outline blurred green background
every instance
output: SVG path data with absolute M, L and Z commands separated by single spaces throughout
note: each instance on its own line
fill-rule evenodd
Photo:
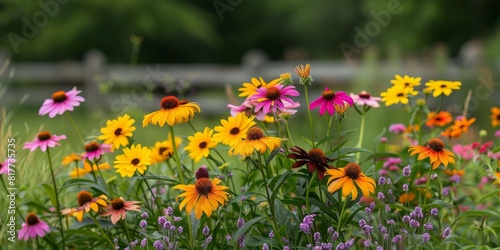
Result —
M 243 54 L 252 49 L 262 49 L 272 60 L 301 59 L 342 59 L 343 53 L 339 46 L 343 42 L 353 44 L 357 27 L 363 30 L 370 21 L 376 20 L 373 13 L 380 13 L 391 8 L 398 10 L 390 15 L 390 21 L 370 40 L 370 45 L 378 48 L 383 59 L 396 52 L 403 56 L 421 57 L 438 44 L 446 46 L 448 55 L 452 57 L 458 56 L 463 45 L 472 40 L 479 41 L 485 50 L 484 55 L 490 60 L 498 59 L 500 52 L 500 2 L 487 0 L 443 1 L 424 0 L 420 1 L 394 0 L 371 1 L 367 0 L 341 1 L 256 1 L 234 0 L 197 1 L 191 0 L 149 1 L 136 1 L 126 0 L 117 2 L 90 0 L 43 0 L 39 1 L 17 0 L 8 0 L 0 2 L 0 28 L 1 36 L 0 47 L 8 50 L 14 61 L 47 61 L 80 60 L 89 48 L 96 48 L 104 52 L 110 62 L 128 63 L 130 59 L 132 48 L 129 36 L 134 35 L 143 37 L 139 59 L 140 63 L 160 63 L 164 62 L 185 63 L 203 62 L 233 64 L 240 63 Z M 23 36 L 23 27 L 27 24 L 34 26 L 35 30 L 27 29 Z M 12 34 L 19 36 L 16 40 Z M 16 52 L 14 44 L 18 44 Z
M 226 103 L 232 99 L 225 96 L 224 84 L 230 84 L 235 92 L 242 83 L 260 75 L 261 70 L 274 63 L 284 63 L 283 71 L 273 71 L 273 75 L 264 77 L 268 81 L 285 72 L 293 72 L 293 66 L 313 61 L 312 74 L 315 81 L 310 98 L 318 96 L 325 85 L 349 92 L 369 91 L 377 95 L 388 87 L 395 74 L 406 74 L 415 68 L 426 74 L 422 81 L 452 77 L 464 83 L 463 90 L 448 99 L 447 107 L 452 106 L 454 115 L 461 114 L 467 91 L 471 90 L 478 103 L 471 112 L 477 117 L 488 118 L 489 107 L 498 104 L 496 91 L 489 91 L 487 98 L 479 98 L 474 89 L 486 81 L 488 86 L 497 87 L 500 76 L 500 2 L 487 0 L 439 1 L 356 0 L 352 1 L 255 1 L 233 0 L 196 1 L 190 0 L 150 1 L 42 0 L 38 1 L 8 0 L 0 2 L 0 43 L 1 77 L 0 106 L 8 107 L 10 124 L 14 125 L 14 131 L 26 134 L 26 127 L 34 128 L 58 126 L 63 132 L 67 127 L 67 123 L 37 116 L 37 111 L 44 99 L 49 98 L 52 92 L 62 89 L 67 91 L 74 85 L 84 90 L 82 94 L 87 100 L 75 114 L 89 135 L 95 135 L 106 120 L 133 110 L 137 120 L 158 106 L 157 100 L 163 95 L 172 93 L 201 103 L 204 110 L 218 107 L 205 115 L 214 117 L 213 124 L 227 115 Z M 176 78 L 162 79 L 161 84 L 149 85 L 139 79 L 130 80 L 127 76 L 108 78 L 95 74 L 82 73 L 84 79 L 68 77 L 55 81 L 49 79 L 59 71 L 50 71 L 47 78 L 23 77 L 31 72 L 45 70 L 44 65 L 65 65 L 72 62 L 85 63 L 87 52 L 96 50 L 102 54 L 105 66 L 117 65 L 145 67 L 145 65 L 194 65 L 198 64 L 234 67 L 245 72 L 245 59 L 249 52 L 259 51 L 255 60 L 271 62 L 261 67 L 249 68 L 245 77 L 226 79 L 222 70 L 217 88 Z M 378 134 L 390 122 L 403 121 L 401 116 L 386 116 L 387 109 L 374 112 L 374 134 Z M 343 73 L 346 66 L 356 66 L 349 77 L 340 77 L 336 72 Z M 322 73 L 324 77 L 318 77 L 320 63 L 325 63 Z M 86 83 L 90 80 L 96 84 L 89 87 Z M 430 105 L 436 106 L 437 101 L 431 100 Z

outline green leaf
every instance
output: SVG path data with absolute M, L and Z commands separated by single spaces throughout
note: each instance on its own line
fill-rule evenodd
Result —
M 338 221 L 338 218 L 336 214 L 334 213 L 333 212 L 332 208 L 331 208 L 315 199 L 311 198 L 310 199 L 310 204 L 316 206 L 320 211 L 336 221 Z
M 377 153 L 374 153 L 369 155 L 364 159 L 360 162 L 360 165 L 365 162 L 372 159 L 379 160 L 379 159 L 390 158 L 390 157 L 395 158 L 399 157 L 400 155 L 388 152 L 381 152 Z
M 150 175 L 148 176 L 135 176 L 130 178 L 130 179 L 147 180 L 160 180 L 171 184 L 172 185 L 182 184 L 177 180 L 169 177 L 164 176 Z
M 347 134 L 355 131 L 358 129 L 354 129 L 350 130 L 343 130 L 338 133 L 339 134 L 335 134 L 327 136 L 326 136 L 322 138 L 317 142 L 316 147 L 317 147 L 322 144 L 329 141 L 338 138 L 336 137 L 341 137 L 347 135 Z
M 47 184 L 42 184 L 42 186 L 47 196 L 50 200 L 53 206 L 56 207 L 57 207 L 57 201 L 55 192 L 52 186 Z
M 262 220 L 263 219 L 265 219 L 265 216 L 259 216 L 245 223 L 243 227 L 239 228 L 235 234 L 234 233 L 233 239 L 237 239 L 242 235 L 248 231 L 254 224 Z
M 498 194 L 498 190 L 493 190 L 495 191 L 492 191 L 482 196 L 477 200 L 476 204 L 481 204 L 488 198 L 492 196 L 497 196 Z
M 81 187 L 88 188 L 92 188 L 98 191 L 103 194 L 109 195 L 105 187 L 98 183 L 92 180 L 84 179 L 73 179 L 66 181 L 61 188 L 61 192 L 66 189 L 70 188 L 71 187 L 78 187 L 78 189 L 81 189 Z
M 335 151 L 331 154 L 326 157 L 332 158 L 334 159 L 339 158 L 338 155 L 343 156 L 350 154 L 356 153 L 359 152 L 372 153 L 372 152 L 366 149 L 362 148 L 341 148 L 340 151 L 341 152 Z

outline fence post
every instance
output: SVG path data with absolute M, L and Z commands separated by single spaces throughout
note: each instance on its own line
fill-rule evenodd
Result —
M 105 63 L 106 59 L 104 55 L 100 51 L 96 50 L 91 50 L 85 53 L 83 64 L 83 68 L 84 76 L 83 78 L 85 102 L 88 108 L 93 109 L 98 109 L 102 111 L 106 111 L 109 107 L 108 102 L 106 96 L 102 95 L 99 90 L 99 84 L 98 79 L 106 79 L 106 77 L 98 76 L 105 74 Z

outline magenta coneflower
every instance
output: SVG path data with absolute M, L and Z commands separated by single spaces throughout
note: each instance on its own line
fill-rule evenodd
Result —
M 125 220 L 126 216 L 126 211 L 129 210 L 139 211 L 140 206 L 139 206 L 135 204 L 140 202 L 136 201 L 125 201 L 120 197 L 121 198 L 116 198 L 112 200 L 112 201 L 107 207 L 108 211 L 102 214 L 102 216 L 111 216 L 111 223 L 116 224 L 118 220 L 123 219 L 121 220 Z
M 61 145 L 58 142 L 63 139 L 67 139 L 65 135 L 59 135 L 61 136 L 53 135 L 47 131 L 43 131 L 38 134 L 34 141 L 25 143 L 23 149 L 29 149 L 30 151 L 34 151 L 38 146 L 42 152 L 45 152 L 49 146 L 50 147 L 52 148 L 57 145 Z
M 67 92 L 61 91 L 54 92 L 51 99 L 46 99 L 41 107 L 39 111 L 39 115 L 44 115 L 49 114 L 49 117 L 52 118 L 59 114 L 60 115 L 67 111 L 73 111 L 75 106 L 79 106 L 81 102 L 85 100 L 84 98 L 78 95 L 82 91 L 78 91 L 75 86 L 73 89 Z
M 335 104 L 343 106 L 346 101 L 351 107 L 354 103 L 353 99 L 344 92 L 340 91 L 335 92 L 325 87 L 325 89 L 321 96 L 309 104 L 311 110 L 319 106 L 320 106 L 320 115 L 323 115 L 327 110 L 330 116 L 335 115 Z
M 84 159 L 88 159 L 89 161 L 93 161 L 94 159 L 98 159 L 105 153 L 107 153 L 111 151 L 111 149 L 112 145 L 108 144 L 100 144 L 96 142 L 91 142 L 86 144 L 84 148 L 85 152 L 82 157 Z
M 299 92 L 295 88 L 295 86 L 288 86 L 284 87 L 283 85 L 279 84 L 274 86 L 266 88 L 261 88 L 257 89 L 257 93 L 249 97 L 250 100 L 255 100 L 258 102 L 255 106 L 255 113 L 262 109 L 266 115 L 270 111 L 277 112 L 275 111 L 280 111 L 285 108 L 283 102 L 287 102 L 291 104 L 295 102 L 286 96 L 299 96 Z
M 22 240 L 26 241 L 30 238 L 34 239 L 38 236 L 39 237 L 44 237 L 46 233 L 50 231 L 49 227 L 47 223 L 39 219 L 37 215 L 35 213 L 31 212 L 26 216 L 26 220 L 23 224 L 22 222 L 22 227 L 19 231 L 18 238 L 18 240 Z
M 4 161 L 6 162 L 0 162 L 0 175 L 3 174 L 8 174 L 9 172 L 9 170 L 8 161 Z
M 364 91 L 362 91 L 357 95 L 351 93 L 350 96 L 353 100 L 354 103 L 359 106 L 369 106 L 375 108 L 381 107 L 379 106 L 381 105 L 377 102 L 381 101 L 381 98 L 379 97 L 375 97 L 371 96 L 368 92 Z

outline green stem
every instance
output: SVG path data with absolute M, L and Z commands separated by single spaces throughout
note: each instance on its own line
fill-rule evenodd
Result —
M 310 106 L 309 100 L 308 93 L 307 85 L 303 85 L 304 87 L 305 96 L 306 102 L 306 107 L 308 114 L 309 123 L 311 136 L 312 145 L 313 149 L 315 147 L 314 134 L 312 118 L 311 113 L 309 106 Z
M 84 143 L 85 145 L 85 142 L 81 133 L 69 112 L 64 112 L 68 115 L 67 116 L 70 121 L 70 122 L 75 130 L 80 139 L 83 145 Z
M 181 183 L 185 184 L 184 179 L 184 177 L 182 169 L 182 165 L 179 158 L 178 152 L 175 141 L 175 135 L 174 131 L 173 126 L 169 126 L 171 139 L 172 146 L 174 153 L 174 158 L 177 164 L 177 169 L 179 177 Z
M 363 111 L 361 115 L 361 121 L 359 137 L 358 142 L 356 145 L 357 148 L 361 148 L 362 146 L 363 139 L 364 135 L 365 123 L 365 117 L 366 111 L 365 113 L 365 109 L 363 106 Z M 360 157 L 360 153 L 359 151 L 356 155 L 356 161 L 359 162 Z
M 340 166 L 340 131 L 341 123 L 341 119 L 338 120 L 337 133 L 337 162 L 336 164 L 338 169 Z
M 95 160 L 93 164 L 95 164 L 96 168 L 97 169 L 100 176 L 107 191 L 109 196 L 113 196 L 113 194 L 112 194 L 110 189 L 107 184 L 99 167 L 98 162 L 100 160 Z
M 131 239 L 130 234 L 127 226 L 126 225 L 126 220 L 121 220 L 121 224 L 124 229 L 124 230 L 126 234 L 127 240 L 130 242 L 132 242 L 132 237 Z
M 429 167 L 429 170 L 426 182 L 426 188 L 424 192 L 425 192 L 424 195 L 424 200 L 423 205 L 426 205 L 427 199 L 427 193 L 429 192 L 430 188 L 430 183 L 432 168 L 432 163 Z
M 53 183 L 56 201 L 56 205 L 55 203 L 56 208 L 56 212 L 58 216 L 59 220 L 60 228 L 61 226 L 60 231 L 62 239 L 63 249 L 65 249 L 65 241 L 63 225 L 62 219 L 59 213 L 60 213 L 59 193 L 58 190 L 56 183 L 55 176 L 51 159 L 50 150 L 51 149 L 47 148 L 47 151 L 49 166 Z
M 144 182 L 148 188 L 148 189 L 150 192 L 152 196 L 151 198 L 155 200 L 154 201 L 156 205 L 160 215 L 161 213 L 161 209 L 158 203 L 158 201 L 155 196 L 152 190 L 152 189 L 147 181 L 147 180 L 144 175 L 145 174 L 142 174 L 140 175 L 144 178 Z M 153 209 L 152 210 L 153 212 Z
M 342 197 L 340 193 L 340 191 L 341 190 L 336 191 L 339 192 L 338 194 L 339 200 L 339 202 L 343 202 L 342 208 L 339 216 L 337 227 L 337 231 L 340 235 L 341 231 L 341 229 L 340 229 L 342 222 L 341 224 L 345 210 L 345 205 L 346 207 L 347 200 L 342 201 Z
M 333 116 L 330 116 L 328 122 L 327 134 L 326 135 L 327 137 L 330 136 L 331 127 L 333 120 Z M 330 143 L 330 149 L 333 149 L 333 145 L 332 140 L 328 140 L 330 141 L 329 145 Z
M 114 250 L 114 244 L 108 236 L 109 235 L 105 232 L 104 231 L 94 216 L 88 216 L 91 217 L 94 222 L 98 228 L 102 235 L 100 236 L 103 237 L 104 237 L 113 248 Z
M 313 184 L 315 177 L 316 179 L 316 175 L 314 172 L 313 175 L 309 181 L 308 185 L 306 189 L 306 208 L 308 215 L 310 212 L 309 195 L 311 187 L 312 187 L 312 182 Z
M 291 145 L 295 145 L 293 141 L 292 135 L 289 128 L 288 123 L 289 122 L 285 121 L 285 128 L 288 136 L 287 136 L 290 141 Z M 288 148 L 287 147 L 285 152 L 287 156 L 288 154 Z

